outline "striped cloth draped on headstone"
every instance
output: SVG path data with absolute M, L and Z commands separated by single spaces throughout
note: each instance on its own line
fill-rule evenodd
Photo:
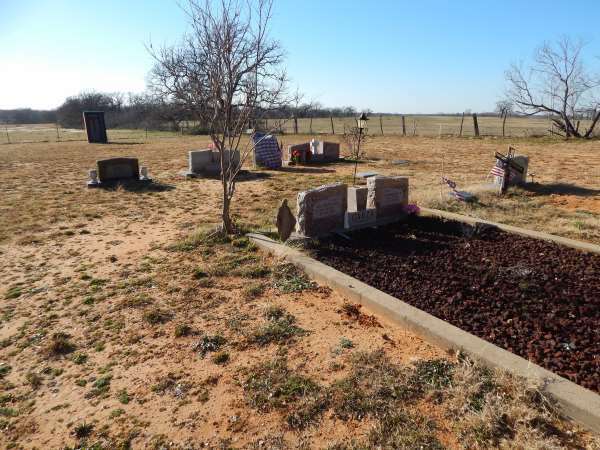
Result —
M 282 157 L 280 148 L 276 138 L 271 135 L 266 135 L 262 133 L 255 133 L 253 137 L 253 141 L 255 145 L 255 161 L 258 166 L 274 169 L 282 168 Z

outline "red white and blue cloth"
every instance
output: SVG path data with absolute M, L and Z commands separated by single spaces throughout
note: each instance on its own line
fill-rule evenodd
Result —
M 280 148 L 277 140 L 274 136 L 261 133 L 255 133 L 253 136 L 253 141 L 255 146 L 254 150 L 255 154 L 255 162 L 257 166 L 273 169 L 278 169 L 282 167 L 282 157 Z

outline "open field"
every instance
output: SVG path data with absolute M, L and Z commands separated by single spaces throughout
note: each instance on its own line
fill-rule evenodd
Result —
M 8 125 L 0 126 L 0 144 L 17 143 L 87 141 L 85 130 L 59 128 L 54 124 L 24 124 L 22 125 Z M 461 129 L 461 116 L 407 115 L 405 119 L 407 136 L 435 137 L 444 136 L 449 137 L 454 136 L 458 137 Z M 547 117 L 511 117 L 507 119 L 505 133 L 507 137 L 531 137 L 550 136 L 551 122 Z M 179 138 L 182 133 L 165 131 L 153 131 L 121 129 L 108 129 L 108 139 L 114 141 L 140 141 L 147 142 L 158 139 Z M 401 115 L 389 115 L 387 116 L 372 116 L 368 126 L 370 134 L 377 136 L 386 135 L 402 135 Z M 298 118 L 298 133 L 303 134 L 332 134 L 332 124 L 330 118 Z M 502 120 L 497 117 L 478 117 L 481 136 L 502 136 Z M 344 118 L 333 118 L 333 129 L 336 134 L 343 134 L 345 129 L 356 125 L 355 118 L 347 117 Z M 294 135 L 294 120 L 281 121 L 281 127 L 277 126 L 278 121 L 271 119 L 266 122 L 267 129 L 281 129 L 287 135 Z M 462 137 L 474 136 L 473 120 L 469 114 L 464 119 Z M 590 120 L 582 120 L 580 125 L 582 129 L 589 126 Z M 193 124 L 183 124 L 184 131 Z M 595 131 L 594 136 L 600 136 L 600 129 Z
M 206 147 L 208 138 L 185 136 L 168 138 L 151 134 L 98 146 L 76 141 L 0 145 L 0 387 L 0 442 L 19 448 L 56 448 L 101 442 L 100 448 L 332 448 L 599 448 L 597 440 L 560 418 L 533 386 L 502 373 L 492 373 L 428 344 L 416 336 L 354 307 L 324 286 L 316 287 L 293 269 L 257 252 L 244 238 L 222 239 L 207 232 L 219 222 L 219 180 L 209 179 L 186 180 L 177 173 L 187 166 L 187 150 Z M 365 147 L 369 158 L 358 170 L 410 176 L 412 202 L 600 244 L 600 144 L 596 141 L 566 143 L 551 139 L 475 139 L 386 136 L 372 138 Z M 238 185 L 233 208 L 239 224 L 248 229 L 271 230 L 277 205 L 284 198 L 294 205 L 297 191 L 335 181 L 351 182 L 352 163 L 290 168 L 279 171 L 251 170 Z M 88 190 L 85 186 L 87 172 L 98 158 L 135 155 L 157 183 L 145 189 Z M 529 156 L 536 182 L 500 198 L 483 187 L 495 151 L 505 151 L 510 143 Z M 449 201 L 439 192 L 442 161 L 445 175 L 478 195 L 479 201 L 470 206 Z M 283 145 L 303 142 L 311 136 L 283 135 Z

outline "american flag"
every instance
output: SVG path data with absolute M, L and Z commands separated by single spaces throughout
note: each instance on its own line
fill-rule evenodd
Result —
M 505 171 L 502 167 L 496 166 L 494 166 L 490 171 L 490 175 L 498 177 L 504 177 Z M 509 168 L 509 179 L 511 180 L 520 175 L 517 171 L 512 168 Z
M 442 177 L 443 182 L 447 184 L 451 190 L 450 195 L 456 199 L 460 201 L 465 201 L 466 199 L 465 195 L 461 192 L 456 189 L 456 183 L 448 178 Z

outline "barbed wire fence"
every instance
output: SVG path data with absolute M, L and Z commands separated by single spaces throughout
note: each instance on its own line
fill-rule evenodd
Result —
M 371 115 L 369 123 L 369 135 L 374 136 L 433 137 L 443 138 L 454 137 L 471 138 L 475 137 L 514 138 L 541 137 L 552 137 L 560 139 L 556 134 L 551 120 L 547 117 L 523 117 L 515 116 L 509 117 L 504 128 L 502 118 L 488 115 L 481 116 L 469 114 L 447 116 L 441 115 Z M 85 129 L 62 128 L 57 124 L 0 124 L 0 144 L 15 144 L 49 142 L 87 142 Z M 284 135 L 342 135 L 350 128 L 356 125 L 356 117 L 297 117 L 290 119 L 264 119 L 264 130 L 273 130 Z M 177 131 L 162 131 L 145 128 L 137 129 L 107 129 L 109 141 L 129 141 L 133 140 L 147 142 L 152 140 L 174 138 L 186 135 L 199 134 L 193 123 L 186 123 Z M 585 127 L 590 121 L 581 121 L 581 126 Z M 593 136 L 598 138 L 600 130 L 596 130 Z

